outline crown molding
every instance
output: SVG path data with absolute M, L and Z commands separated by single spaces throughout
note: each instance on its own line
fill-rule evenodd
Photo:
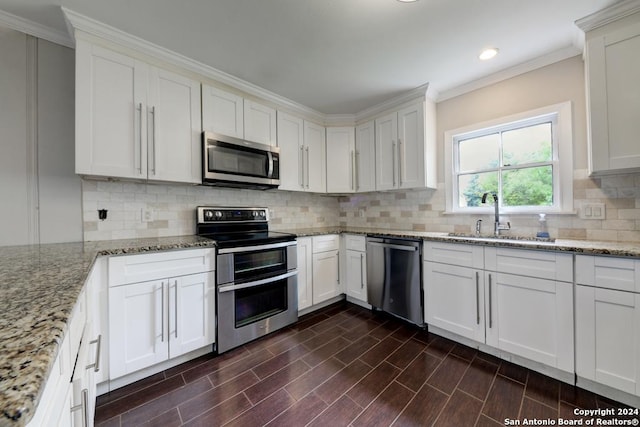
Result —
M 0 25 L 25 33 L 29 35 L 61 45 L 72 48 L 74 47 L 74 42 L 68 34 L 51 28 L 38 23 L 9 13 L 4 11 L 0 10 Z
M 369 108 L 355 114 L 356 122 L 360 122 L 371 118 L 377 115 L 387 112 L 387 111 L 398 107 L 408 102 L 413 101 L 418 98 L 426 98 L 429 86 L 429 82 L 418 87 L 403 93 L 398 96 L 389 99 Z
M 576 46 L 569 46 L 534 59 L 497 72 L 487 76 L 453 88 L 441 92 L 436 100 L 438 103 L 464 94 L 479 89 L 486 87 L 517 76 L 581 54 L 583 51 Z
M 640 11 L 640 0 L 623 0 L 618 3 L 575 21 L 576 25 L 585 32 L 590 31 Z
M 325 121 L 326 115 L 289 99 L 238 78 L 232 75 L 140 38 L 124 32 L 114 27 L 105 24 L 66 8 L 62 7 L 63 12 L 74 37 L 77 37 L 77 31 L 89 34 L 124 47 L 129 48 L 162 61 L 202 75 L 246 93 L 280 106 L 286 109 L 303 115 L 321 123 Z

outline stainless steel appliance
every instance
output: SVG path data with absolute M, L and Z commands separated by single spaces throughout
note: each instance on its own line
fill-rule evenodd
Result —
M 367 237 L 366 243 L 367 263 L 367 293 L 368 301 L 373 307 L 392 314 L 420 326 L 424 326 L 423 311 L 423 296 L 421 275 L 422 255 L 422 240 L 379 237 Z
M 209 185 L 245 188 L 262 189 L 276 188 L 280 185 L 279 147 L 256 143 L 222 135 L 209 132 L 203 132 L 203 183 Z
M 295 236 L 287 233 L 269 232 L 268 227 L 268 210 L 264 208 L 241 208 L 197 207 L 197 234 L 215 240 L 216 246 L 217 352 L 222 353 L 236 347 L 293 323 L 297 321 L 297 246 Z

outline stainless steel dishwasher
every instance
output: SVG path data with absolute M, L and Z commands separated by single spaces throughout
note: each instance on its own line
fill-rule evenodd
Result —
M 424 326 L 421 270 L 422 260 L 422 241 L 415 239 L 405 239 L 369 236 L 366 241 L 367 263 L 367 291 L 368 301 L 373 307 L 392 314 L 420 326 Z

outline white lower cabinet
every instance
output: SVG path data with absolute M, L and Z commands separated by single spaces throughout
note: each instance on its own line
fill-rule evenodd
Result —
M 427 323 L 457 335 L 566 372 L 574 372 L 573 324 L 573 256 L 569 254 L 444 243 L 426 241 L 424 252 L 425 319 Z
M 342 290 L 340 283 L 339 234 L 297 238 L 298 249 L 298 310 L 302 310 L 329 300 L 341 294 Z
M 297 241 L 298 291 L 298 311 L 308 308 L 312 305 L 313 286 L 312 265 L 313 260 L 312 255 L 312 242 L 311 237 L 297 238 Z
M 578 385 L 581 385 L 581 379 L 586 379 L 635 396 L 640 396 L 640 260 L 578 255 L 576 261 L 576 372 L 578 376 Z
M 346 265 L 345 269 L 346 283 L 346 292 L 347 296 L 362 302 L 367 303 L 366 250 L 366 240 L 365 236 L 351 235 L 343 235 L 345 251 Z
M 114 379 L 206 346 L 215 342 L 215 279 L 213 269 L 213 250 L 187 250 L 183 251 L 118 257 L 109 259 L 110 286 L 109 291 L 109 349 L 110 379 Z M 127 279 L 147 277 L 153 280 L 128 283 Z

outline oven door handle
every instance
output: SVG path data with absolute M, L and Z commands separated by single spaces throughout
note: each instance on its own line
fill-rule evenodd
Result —
M 298 241 L 294 240 L 290 241 L 270 244 L 263 245 L 249 246 L 237 247 L 233 248 L 221 249 L 218 250 L 218 254 L 236 253 L 243 252 L 249 252 L 253 251 L 274 249 L 284 247 L 296 245 Z
M 255 281 L 236 285 L 233 284 L 220 286 L 218 288 L 218 292 L 220 293 L 233 291 L 247 288 L 259 286 L 265 284 L 275 282 L 294 276 L 298 274 L 298 270 L 294 270 L 284 274 Z

